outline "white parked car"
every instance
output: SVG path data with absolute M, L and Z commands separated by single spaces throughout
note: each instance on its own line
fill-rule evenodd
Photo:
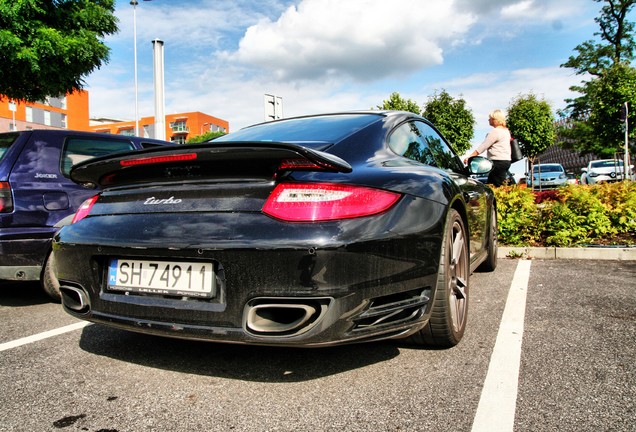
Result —
M 616 159 L 604 159 L 600 160 L 596 160 L 590 161 L 587 167 L 582 169 L 583 173 L 581 177 L 581 184 L 593 184 L 605 182 L 611 182 L 623 180 L 624 172 L 624 164 L 622 160 Z M 631 167 L 633 171 L 633 164 Z

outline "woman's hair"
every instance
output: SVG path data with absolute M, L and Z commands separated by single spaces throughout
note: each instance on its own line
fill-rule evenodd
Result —
M 495 123 L 495 126 L 506 126 L 506 119 L 505 115 L 502 110 L 497 109 L 493 111 L 489 114 L 489 118 L 493 119 Z

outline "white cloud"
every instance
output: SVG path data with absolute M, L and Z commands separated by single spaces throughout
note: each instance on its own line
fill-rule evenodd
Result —
M 263 120 L 263 94 L 271 93 L 284 97 L 284 116 L 354 109 L 367 109 L 378 105 L 393 91 L 422 102 L 437 89 L 446 89 L 453 95 L 462 94 L 480 122 L 477 128 L 488 127 L 484 119 L 489 111 L 497 107 L 506 108 L 515 95 L 532 91 L 549 99 L 557 108 L 568 95 L 568 87 L 579 80 L 560 68 L 514 70 L 507 64 L 484 69 L 478 61 L 462 58 L 459 66 L 451 68 L 444 64 L 445 57 L 457 52 L 451 47 L 468 44 L 492 44 L 486 49 L 495 50 L 500 39 L 482 37 L 499 29 L 521 31 L 537 22 L 541 25 L 560 19 L 580 19 L 580 15 L 565 13 L 583 0 L 426 0 L 262 0 L 209 0 L 178 2 L 156 0 L 149 3 L 140 2 L 138 10 L 139 70 L 139 103 L 141 116 L 153 115 L 151 40 L 156 37 L 166 40 L 166 112 L 202 111 L 230 121 L 231 131 Z M 118 11 L 122 32 L 111 40 L 114 52 L 113 62 L 89 77 L 91 116 L 134 117 L 134 101 L 132 67 L 132 12 L 127 0 Z M 444 74 L 443 82 L 432 83 L 428 69 Z M 507 13 L 511 18 L 502 21 L 502 13 Z M 538 40 L 539 49 L 549 49 Z M 478 52 L 477 47 L 462 52 Z
M 443 60 L 443 47 L 466 34 L 475 19 L 470 15 L 453 9 L 453 2 L 443 1 L 430 1 L 424 6 L 420 0 L 394 0 L 390 2 L 382 0 L 302 0 L 298 6 L 291 6 L 276 20 L 264 19 L 247 29 L 236 53 L 228 54 L 227 59 L 262 68 L 274 74 L 277 79 L 286 80 L 322 79 L 326 77 L 348 77 L 361 81 L 369 81 L 391 76 L 405 76 L 419 69 L 441 64 Z

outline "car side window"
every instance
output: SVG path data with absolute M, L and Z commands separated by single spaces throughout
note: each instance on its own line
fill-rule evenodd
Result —
M 414 123 L 410 122 L 401 125 L 392 133 L 389 139 L 389 147 L 397 154 L 416 161 L 433 166 L 438 166 L 433 154 L 429 148 L 426 140 L 418 128 Z
M 436 130 L 426 123 L 417 121 L 415 123 L 420 133 L 426 142 L 436 162 L 436 166 L 442 169 L 460 173 L 464 172 L 464 167 L 460 160 L 448 144 Z
M 464 173 L 464 167 L 460 160 L 442 137 L 430 126 L 423 122 L 416 121 L 406 123 L 399 126 L 392 134 L 389 139 L 389 147 L 395 152 L 400 155 L 416 161 L 446 170 L 460 173 Z
M 68 177 L 72 166 L 89 159 L 114 153 L 134 150 L 135 148 L 132 142 L 124 140 L 112 140 L 85 138 L 69 138 L 64 147 L 62 154 L 62 166 L 61 170 L 64 176 Z

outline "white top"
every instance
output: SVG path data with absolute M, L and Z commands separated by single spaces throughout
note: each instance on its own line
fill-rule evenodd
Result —
M 487 135 L 484 141 L 480 144 L 476 150 L 478 154 L 480 154 L 487 150 L 487 157 L 492 160 L 511 160 L 511 145 L 510 147 L 511 136 L 510 132 L 506 127 L 498 126 L 500 127 L 493 128 Z

